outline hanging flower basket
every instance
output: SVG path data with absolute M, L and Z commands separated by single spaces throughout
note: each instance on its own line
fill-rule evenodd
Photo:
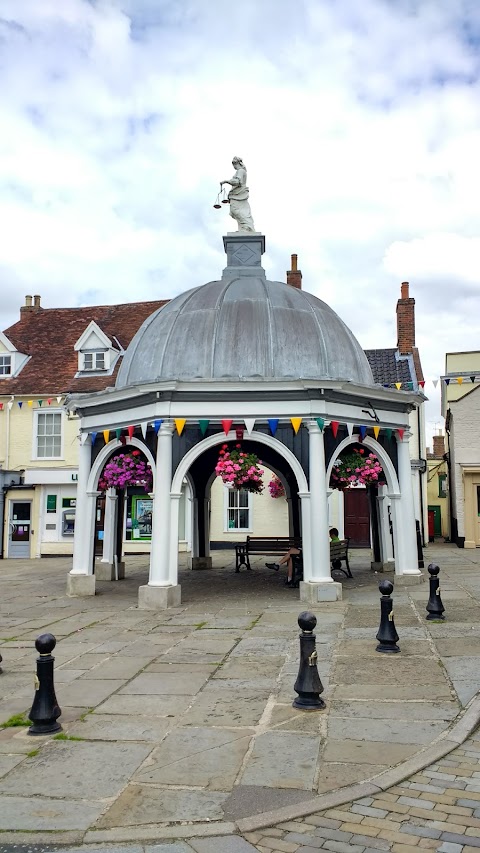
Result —
M 215 468 L 215 472 L 229 488 L 242 489 L 255 493 L 262 493 L 264 486 L 262 479 L 264 472 L 260 467 L 261 462 L 255 454 L 242 451 L 241 444 L 236 444 L 234 448 L 230 449 L 228 444 L 224 444 L 219 452 L 219 457 Z
M 130 452 L 120 453 L 112 457 L 106 465 L 99 480 L 98 487 L 100 491 L 105 491 L 109 488 L 125 489 L 129 486 L 140 486 L 148 493 L 152 491 L 153 481 L 152 469 L 139 450 L 134 450 Z
M 281 481 L 278 477 L 274 476 L 268 485 L 269 492 L 272 498 L 280 498 L 285 497 L 285 490 L 283 485 Z
M 342 457 L 336 460 L 332 469 L 330 481 L 330 487 L 335 488 L 342 491 L 355 486 L 362 486 L 377 485 L 385 481 L 383 470 L 377 457 L 372 453 L 365 455 L 364 449 L 355 449 L 353 453 Z

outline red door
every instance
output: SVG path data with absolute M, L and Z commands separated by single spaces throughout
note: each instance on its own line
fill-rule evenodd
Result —
M 350 547 L 370 547 L 370 520 L 369 497 L 366 489 L 348 489 L 344 491 L 344 509 L 345 537 L 350 539 Z

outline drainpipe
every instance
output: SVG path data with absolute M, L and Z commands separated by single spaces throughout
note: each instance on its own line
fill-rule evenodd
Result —
M 421 470 L 419 472 L 419 487 L 420 509 L 420 514 L 421 518 L 420 520 L 421 536 L 424 547 L 427 545 L 428 539 L 427 535 L 427 542 L 425 542 L 425 526 L 424 503 L 424 491 L 423 476 L 428 469 L 425 462 L 425 472 Z M 417 407 L 417 426 L 419 441 L 419 458 L 423 460 L 423 447 L 421 447 L 421 437 L 422 435 L 421 428 L 420 407 Z

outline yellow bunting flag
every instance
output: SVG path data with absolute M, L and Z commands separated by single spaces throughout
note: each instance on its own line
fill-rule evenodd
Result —
M 401 382 L 397 382 L 396 384 L 395 382 L 395 388 L 396 386 L 397 390 L 400 390 L 402 384 Z
M 463 382 L 463 377 L 459 376 L 458 378 L 457 376 L 457 382 L 460 386 Z
M 108 444 L 109 440 L 110 431 L 108 430 L 104 430 L 103 433 L 105 444 Z
M 178 435 L 181 435 L 185 425 L 186 421 L 186 419 L 176 418 L 178 419 L 174 419 L 174 421 L 177 431 Z
M 378 436 L 380 431 L 380 427 L 377 425 L 378 426 L 374 426 L 373 429 L 375 439 L 378 439 Z
M 292 426 L 294 430 L 295 434 L 297 434 L 302 422 L 302 418 L 300 417 L 293 417 L 291 418 L 290 418 Z
M 33 405 L 33 400 L 28 400 L 27 403 L 29 407 L 32 407 Z

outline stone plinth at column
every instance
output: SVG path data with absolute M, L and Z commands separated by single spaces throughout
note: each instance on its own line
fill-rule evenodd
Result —
M 144 585 L 139 587 L 138 594 L 138 608 L 146 610 L 160 610 L 181 605 L 181 585 L 178 584 L 174 586 L 158 586 Z
M 212 568 L 212 556 L 206 557 L 191 557 L 189 561 L 189 567 L 193 570 L 203 570 Z
M 321 602 L 338 601 L 342 600 L 342 584 L 338 582 L 333 581 L 329 582 L 300 582 L 300 600 L 306 602 L 313 604 Z
M 74 573 L 70 572 L 67 577 L 67 596 L 74 597 L 88 596 L 95 595 L 95 575 L 91 574 L 89 575 L 82 573 Z

